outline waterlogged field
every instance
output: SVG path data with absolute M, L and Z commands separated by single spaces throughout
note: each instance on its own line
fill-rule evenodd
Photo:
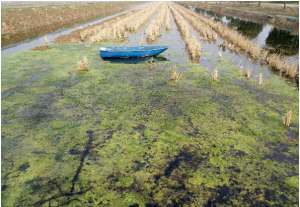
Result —
M 176 4 L 159 4 L 149 3 L 150 8 L 142 7 L 103 22 L 58 38 L 55 44 L 46 43 L 39 48 L 2 57 L 2 206 L 105 206 L 120 207 L 231 206 L 298 206 L 298 154 L 299 114 L 298 89 L 291 79 L 298 76 L 298 67 L 258 46 L 237 32 L 211 19 L 194 13 Z M 135 44 L 167 44 L 170 48 L 157 58 L 138 61 L 103 61 L 98 55 L 99 47 L 110 45 L 131 45 Z M 270 69 L 274 69 L 278 74 L 272 73 Z
M 1 9 L 2 15 L 1 29 L 2 35 L 1 34 L 2 46 L 5 46 L 32 38 L 66 27 L 97 18 L 106 16 L 129 8 L 134 4 L 127 2 L 120 2 L 116 3 L 112 2 L 101 3 L 89 2 L 88 3 L 82 2 L 61 3 L 53 2 L 33 2 L 16 3 L 14 2 L 4 2 Z
M 170 81 L 170 75 L 173 64 L 167 60 L 163 62 L 130 64 L 103 62 L 97 55 L 97 46 L 66 45 L 62 46 L 51 46 L 47 51 L 31 51 L 3 59 L 2 87 L 2 206 L 213 206 L 296 206 L 298 201 L 298 98 L 296 89 L 278 76 L 272 76 L 261 85 L 255 80 L 246 80 L 229 60 L 224 58 L 218 62 L 219 81 L 212 81 L 208 70 L 198 64 L 178 65 L 185 69 L 178 81 Z M 89 61 L 88 71 L 78 71 L 77 61 L 84 53 Z M 282 118 L 288 110 L 293 110 L 293 118 L 289 128 L 283 126 Z

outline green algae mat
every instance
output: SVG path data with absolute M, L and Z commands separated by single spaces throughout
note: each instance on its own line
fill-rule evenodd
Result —
M 210 71 L 198 64 L 179 65 L 177 69 L 182 71 L 182 78 L 176 82 L 169 81 L 172 61 L 157 62 L 152 67 L 145 63 L 131 64 L 104 62 L 97 55 L 98 46 L 70 45 L 59 46 L 55 45 L 44 51 L 32 51 L 21 53 L 2 59 L 2 206 L 129 206 L 133 207 L 184 206 L 298 206 L 298 90 L 286 81 L 275 75 L 265 80 L 262 86 L 258 85 L 256 76 L 249 80 L 244 79 L 230 60 L 223 59 L 218 65 L 220 80 L 216 82 L 211 82 Z M 77 72 L 77 63 L 85 54 L 89 61 L 89 70 L 85 72 Z M 283 127 L 282 118 L 291 109 L 293 113 L 290 127 Z

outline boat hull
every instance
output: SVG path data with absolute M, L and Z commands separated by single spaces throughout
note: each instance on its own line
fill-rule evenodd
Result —
M 104 59 L 119 58 L 140 58 L 147 57 L 156 56 L 168 49 L 166 46 L 144 46 L 142 47 L 115 47 L 105 48 L 101 48 L 99 52 L 100 57 Z

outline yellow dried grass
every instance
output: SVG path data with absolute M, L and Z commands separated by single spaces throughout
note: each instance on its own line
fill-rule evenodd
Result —
M 292 110 L 288 111 L 283 119 L 283 122 L 284 126 L 289 127 L 292 119 L 292 111 L 290 111 Z
M 258 83 L 260 85 L 264 84 L 263 83 L 263 74 L 261 73 L 259 73 L 259 77 L 258 80 L 259 78 Z
M 198 20 L 200 19 L 196 16 L 189 10 L 182 9 L 182 7 L 176 6 L 175 6 L 176 8 L 183 16 L 193 27 L 200 35 L 204 40 L 209 41 L 213 41 L 217 39 L 217 35 L 215 31 L 205 24 L 202 22 Z
M 147 42 L 152 42 L 156 40 L 161 34 L 162 30 L 165 29 L 165 30 L 170 29 L 170 18 L 168 12 L 169 14 L 169 9 L 167 5 L 168 4 L 163 4 L 160 8 L 158 15 L 156 17 L 149 25 L 146 29 L 145 31 L 146 37 Z
M 212 80 L 214 81 L 218 81 L 219 79 L 219 74 L 217 69 L 215 69 L 212 73 Z
M 152 15 L 156 11 L 160 4 L 158 3 L 153 3 L 142 9 L 129 12 L 127 14 L 120 17 L 104 23 L 82 31 L 80 33 L 80 39 L 83 41 L 94 42 L 98 42 L 112 40 L 116 40 L 123 41 L 128 37 L 128 33 L 137 31 Z
M 190 14 L 188 18 L 192 18 L 192 16 L 197 17 L 197 20 L 205 25 L 209 26 L 213 30 L 220 36 L 225 40 L 225 46 L 231 50 L 238 52 L 243 51 L 250 57 L 255 60 L 259 60 L 270 65 L 273 69 L 279 71 L 289 77 L 293 78 L 297 75 L 298 71 L 298 66 L 294 64 L 289 63 L 284 59 L 277 54 L 273 54 L 269 55 L 267 51 L 259 47 L 254 43 L 250 40 L 241 34 L 239 32 L 228 27 L 219 22 L 217 22 L 204 16 L 200 14 L 197 14 L 182 6 L 176 5 L 176 8 L 180 8 L 180 10 L 186 13 Z
M 170 80 L 176 82 L 181 78 L 182 74 L 176 71 L 176 70 L 175 66 L 171 71 L 170 78 Z
M 83 57 L 78 63 L 78 70 L 81 71 L 88 71 L 89 62 L 88 61 L 87 57 Z
M 191 57 L 192 61 L 198 61 L 200 57 L 201 53 L 201 45 L 200 43 L 195 36 L 191 34 L 190 29 L 188 24 L 179 12 L 177 12 L 172 6 L 172 12 L 174 16 L 175 21 L 178 27 L 181 34 L 186 45 L 186 47 Z

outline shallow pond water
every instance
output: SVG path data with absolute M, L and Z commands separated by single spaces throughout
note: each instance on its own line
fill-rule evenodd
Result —
M 249 38 L 260 46 L 268 49 L 272 52 L 281 54 L 286 56 L 289 61 L 298 63 L 299 51 L 299 36 L 294 34 L 289 31 L 279 29 L 269 24 L 261 24 L 254 22 L 242 19 L 238 17 L 230 16 L 225 16 L 219 15 L 211 11 L 207 11 L 200 8 L 191 8 L 196 12 L 203 14 L 216 20 L 222 22 L 228 26 L 238 31 Z
M 222 50 L 219 46 L 223 43 L 223 39 L 221 38 L 214 42 L 208 42 L 203 40 L 199 34 L 195 31 L 191 25 L 189 25 L 190 30 L 195 37 L 201 42 L 202 48 L 201 50 L 202 54 L 199 60 L 199 64 L 203 66 L 210 71 L 213 71 L 221 60 L 224 58 L 231 60 L 231 62 L 237 66 L 238 70 L 241 75 L 248 70 L 251 72 L 251 79 L 257 80 L 259 73 L 263 73 L 263 79 L 267 79 L 274 73 L 272 69 L 268 66 L 256 61 L 249 59 L 246 55 L 242 53 L 238 53 L 231 51 L 227 49 Z M 162 31 L 161 35 L 155 42 L 151 43 L 146 43 L 145 39 L 146 37 L 144 32 L 150 22 L 149 21 L 141 28 L 135 33 L 131 33 L 128 37 L 128 41 L 121 44 L 125 45 L 129 45 L 127 46 L 142 44 L 159 44 L 168 45 L 168 50 L 161 55 L 159 59 L 155 59 L 155 61 L 163 61 L 166 59 L 170 61 L 174 64 L 182 65 L 186 64 L 191 63 L 188 52 L 185 47 L 185 44 L 178 29 L 173 17 L 172 18 L 172 26 L 170 31 Z M 262 46 L 264 45 L 268 36 L 268 32 L 274 28 L 270 25 L 268 25 L 263 28 L 264 32 L 260 32 L 254 41 L 255 41 Z M 129 61 L 118 61 L 116 62 L 131 63 L 141 62 L 140 61 L 127 60 Z M 185 71 L 186 67 L 181 66 L 177 67 L 178 71 Z M 289 60 L 294 61 L 295 56 L 291 56 Z M 223 57 L 219 57 L 219 53 L 220 51 Z M 141 61 L 150 61 L 147 58 Z M 293 83 L 293 80 L 288 80 Z
M 202 48 L 202 54 L 199 60 L 199 64 L 203 66 L 209 70 L 209 71 L 213 71 L 221 60 L 223 58 L 231 59 L 232 63 L 239 67 L 241 73 L 246 70 L 250 70 L 252 74 L 252 79 L 257 79 L 259 73 L 262 73 L 264 78 L 268 78 L 272 72 L 267 66 L 253 61 L 249 59 L 246 55 L 237 53 L 227 50 L 222 51 L 218 45 L 222 44 L 223 40 L 219 38 L 216 42 L 208 42 L 203 40 L 195 30 L 194 32 L 193 26 L 188 26 L 193 35 L 201 42 Z M 162 31 L 162 33 L 158 40 L 150 44 L 159 44 L 168 45 L 168 50 L 161 55 L 163 57 L 175 64 L 183 65 L 191 62 L 184 43 L 173 17 L 172 18 L 172 26 L 170 31 Z M 125 45 L 132 45 L 141 44 L 141 42 L 145 42 L 145 34 L 144 32 L 149 23 L 148 21 L 138 32 L 129 35 L 127 42 L 123 43 Z M 184 71 L 187 69 L 183 66 L 176 68 L 180 71 Z M 218 56 L 220 50 L 222 53 L 222 58 Z M 132 62 L 131 60 L 126 62 Z

